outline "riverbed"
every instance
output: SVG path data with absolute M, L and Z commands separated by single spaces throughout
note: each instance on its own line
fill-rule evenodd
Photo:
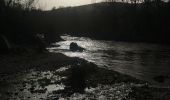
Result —
M 140 43 L 135 43 L 123 42 L 113 41 L 97 40 L 86 37 L 76 37 L 68 35 L 64 35 L 60 37 L 66 41 L 61 41 L 53 44 L 54 46 L 47 49 L 51 52 L 59 52 L 71 57 L 78 57 L 94 63 L 100 67 L 105 67 L 106 69 L 110 69 L 121 73 L 129 75 L 138 79 L 147 81 L 157 86 L 165 87 L 169 87 L 170 81 L 170 46 L 162 45 L 158 44 Z M 75 42 L 76 43 L 80 46 L 86 49 L 85 51 L 81 52 L 73 52 L 69 50 L 69 46 L 71 42 Z M 162 81 L 164 82 L 159 82 L 153 79 L 156 77 L 162 77 L 166 79 L 164 80 Z
M 170 96 L 170 89 L 168 84 L 169 80 L 167 76 L 165 82 L 159 82 L 155 81 L 153 77 L 162 75 L 161 77 L 169 75 L 169 61 L 169 47 L 154 44 L 134 43 L 119 42 L 113 41 L 94 40 L 89 38 L 83 37 L 74 37 L 66 35 L 61 37 L 66 41 L 61 41 L 53 44 L 53 47 L 46 48 L 52 53 L 47 52 L 41 53 L 34 53 L 30 52 L 18 54 L 14 54 L 4 55 L 0 56 L 0 98 L 3 100 L 70 100 L 136 100 L 169 100 Z M 82 52 L 73 52 L 69 50 L 69 44 L 72 42 L 76 42 L 77 44 L 86 49 Z

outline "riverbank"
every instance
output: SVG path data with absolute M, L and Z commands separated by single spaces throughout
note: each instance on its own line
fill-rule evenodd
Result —
M 0 56 L 0 77 L 1 75 L 0 84 L 0 98 L 3 100 L 15 100 L 19 99 L 26 100 L 39 100 L 72 99 L 81 100 L 86 98 L 93 99 L 100 99 L 105 100 L 109 99 L 132 100 L 167 100 L 170 96 L 170 89 L 164 88 L 160 88 L 152 87 L 152 85 L 129 76 L 121 74 L 117 72 L 103 68 L 100 68 L 96 65 L 79 58 L 68 57 L 62 54 L 56 53 L 50 53 L 46 52 L 46 53 L 35 54 L 27 53 L 16 55 L 6 55 Z

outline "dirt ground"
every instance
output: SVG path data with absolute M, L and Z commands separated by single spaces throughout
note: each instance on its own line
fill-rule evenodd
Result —
M 78 58 L 74 58 L 68 57 L 62 54 L 56 53 L 47 53 L 35 54 L 23 53 L 25 54 L 13 55 L 4 55 L 0 56 L 0 96 L 1 100 L 59 100 L 89 100 L 93 99 L 94 100 L 149 100 L 169 100 L 170 96 L 170 88 L 161 88 L 155 87 L 148 83 L 120 73 L 104 68 L 100 68 L 94 64 Z

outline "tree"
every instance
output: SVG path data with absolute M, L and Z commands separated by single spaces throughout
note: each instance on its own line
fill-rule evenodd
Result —
M 135 4 L 139 3 L 139 0 L 130 0 L 131 3 Z
M 0 0 L 0 14 L 5 6 L 5 4 L 4 0 Z
M 20 7 L 24 9 L 32 9 L 34 6 L 35 8 L 35 6 L 38 1 L 39 0 L 0 0 L 0 5 L 1 9 L 3 7 L 8 7 L 13 8 Z
M 25 9 L 30 9 L 34 8 L 36 4 L 38 1 L 39 0 L 24 0 L 23 4 L 24 3 L 23 5 Z
M 56 7 L 55 6 L 50 10 L 55 11 L 56 9 Z

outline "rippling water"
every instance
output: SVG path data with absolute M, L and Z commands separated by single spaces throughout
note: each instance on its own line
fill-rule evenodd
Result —
M 59 52 L 71 57 L 79 57 L 96 64 L 100 67 L 104 67 L 113 70 L 117 71 L 121 73 L 130 75 L 139 79 L 145 80 L 153 83 L 157 85 L 169 86 L 170 82 L 170 48 L 169 46 L 165 46 L 153 44 L 137 43 L 133 43 L 121 42 L 113 41 L 95 40 L 85 37 L 75 37 L 67 35 L 63 36 L 61 36 L 65 41 L 58 42 L 54 44 L 56 47 L 55 46 L 47 49 L 52 52 Z M 73 52 L 69 50 L 69 45 L 71 42 L 75 42 L 80 46 L 86 49 L 84 52 Z M 160 83 L 156 82 L 153 78 L 158 76 L 162 76 L 165 77 L 165 82 Z M 60 45 L 59 47 L 56 45 Z

